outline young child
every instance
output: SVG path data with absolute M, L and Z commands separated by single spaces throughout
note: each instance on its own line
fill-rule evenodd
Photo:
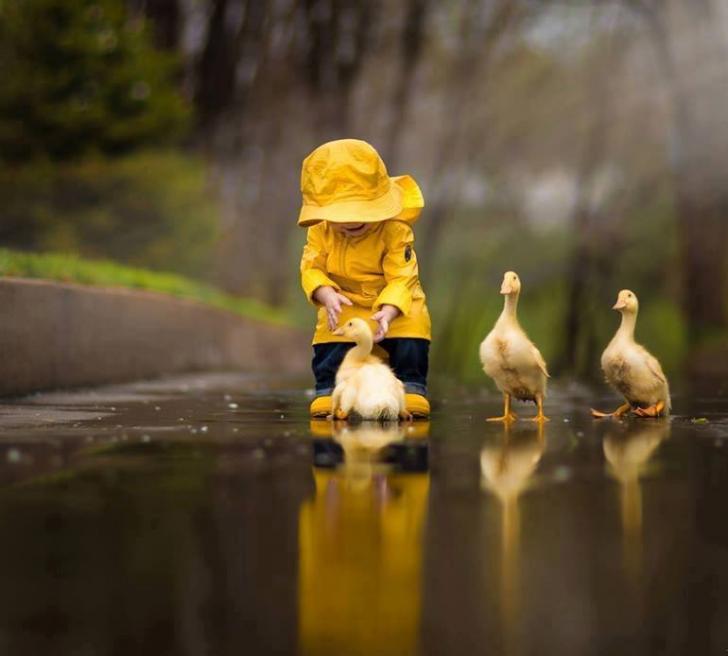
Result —
M 427 417 L 430 410 L 426 388 L 431 324 L 424 293 L 420 284 L 411 225 L 417 220 L 424 205 L 422 194 L 416 182 L 409 175 L 389 177 L 384 163 L 374 148 L 363 140 L 345 139 L 326 143 L 315 149 L 303 162 L 301 180 L 303 203 L 297 224 L 309 228 L 301 262 L 302 285 L 307 298 L 318 307 L 318 319 L 313 340 L 314 353 L 312 367 L 316 382 L 316 396 L 310 407 L 311 416 L 325 416 L 331 413 L 331 396 L 337 371 L 345 354 L 353 345 L 331 333 L 338 325 L 356 316 L 376 323 L 374 339 L 388 353 L 390 367 L 405 386 L 407 410 L 415 416 Z

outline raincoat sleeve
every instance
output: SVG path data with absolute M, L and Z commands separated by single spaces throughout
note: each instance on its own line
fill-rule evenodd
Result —
M 339 286 L 330 279 L 326 272 L 326 264 L 327 256 L 320 227 L 321 223 L 308 228 L 307 241 L 304 247 L 300 265 L 302 287 L 309 301 L 317 305 L 313 298 L 313 294 L 318 287 L 325 286 L 330 286 L 339 291 Z
M 373 308 L 377 311 L 383 304 L 389 304 L 398 308 L 403 315 L 407 315 L 411 309 L 413 292 L 419 281 L 418 268 L 414 247 L 414 235 L 410 226 L 400 221 L 391 221 L 391 225 L 387 226 L 385 237 L 386 250 L 382 262 L 386 285 L 374 303 Z

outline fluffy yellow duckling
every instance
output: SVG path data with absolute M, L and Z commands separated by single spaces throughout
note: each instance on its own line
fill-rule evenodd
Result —
M 601 363 L 607 382 L 624 396 L 626 402 L 610 414 L 592 409 L 592 415 L 596 418 L 612 416 L 620 417 L 631 409 L 633 413 L 641 417 L 657 417 L 670 412 L 671 404 L 668 382 L 659 361 L 634 339 L 634 334 L 639 305 L 637 297 L 631 290 L 621 290 L 613 308 L 622 314 L 621 325 L 603 353 Z
M 357 344 L 347 352 L 336 375 L 336 384 L 332 397 L 332 412 L 335 419 L 346 419 L 352 412 L 366 420 L 387 420 L 410 419 L 411 415 L 406 411 L 404 385 L 396 377 L 390 368 L 371 353 L 373 345 L 373 336 L 370 326 L 361 318 L 353 318 L 335 331 L 335 335 L 347 337 Z
M 546 381 L 549 376 L 545 362 L 540 352 L 530 340 L 518 322 L 516 310 L 521 287 L 520 279 L 515 272 L 510 271 L 505 273 L 500 292 L 505 296 L 504 308 L 494 327 L 481 344 L 479 351 L 481 363 L 486 374 L 493 379 L 497 386 L 504 394 L 504 416 L 489 418 L 488 421 L 514 421 L 517 417 L 511 410 L 511 397 L 525 401 L 535 401 L 539 410 L 533 421 L 548 421 L 543 412 L 543 403 L 546 393 Z

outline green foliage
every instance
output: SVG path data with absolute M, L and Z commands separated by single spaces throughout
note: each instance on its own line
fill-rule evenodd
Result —
M 248 317 L 280 324 L 285 323 L 285 318 L 280 312 L 256 300 L 230 296 L 211 286 L 176 275 L 123 266 L 107 261 L 87 261 L 72 255 L 47 253 L 37 254 L 0 249 L 0 276 L 34 278 L 106 287 L 123 287 L 169 294 L 177 297 L 195 300 Z
M 688 342 L 684 318 L 676 304 L 668 299 L 662 298 L 656 298 L 651 300 L 649 304 L 641 304 L 636 337 L 638 341 L 643 342 L 653 354 L 657 356 L 666 372 L 670 373 L 678 370 L 682 365 L 687 352 L 687 346 Z
M 0 123 L 0 160 L 18 161 L 36 158 L 65 159 L 92 153 L 118 154 L 143 145 L 163 143 L 180 136 L 191 116 L 187 104 L 177 89 L 175 57 L 153 49 L 147 22 L 130 13 L 124 0 L 13 0 L 0 3 Z
M 216 241 L 218 220 L 217 207 L 207 186 L 207 177 L 203 163 L 190 157 L 170 152 L 144 152 L 112 160 L 97 158 L 62 164 L 30 164 L 20 167 L 0 167 L 0 196 L 3 200 L 2 222 L 0 226 L 0 243 L 16 248 L 76 252 L 87 257 L 108 258 L 135 265 L 205 277 Z

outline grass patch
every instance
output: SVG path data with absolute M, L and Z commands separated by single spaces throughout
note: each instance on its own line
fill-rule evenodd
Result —
M 254 299 L 236 297 L 225 293 L 212 286 L 177 275 L 121 265 L 113 262 L 100 260 L 85 260 L 74 255 L 50 253 L 29 253 L 0 248 L 0 276 L 41 279 L 101 287 L 117 287 L 150 291 L 167 294 L 175 297 L 194 300 L 250 318 L 284 325 L 288 322 L 283 312 Z

